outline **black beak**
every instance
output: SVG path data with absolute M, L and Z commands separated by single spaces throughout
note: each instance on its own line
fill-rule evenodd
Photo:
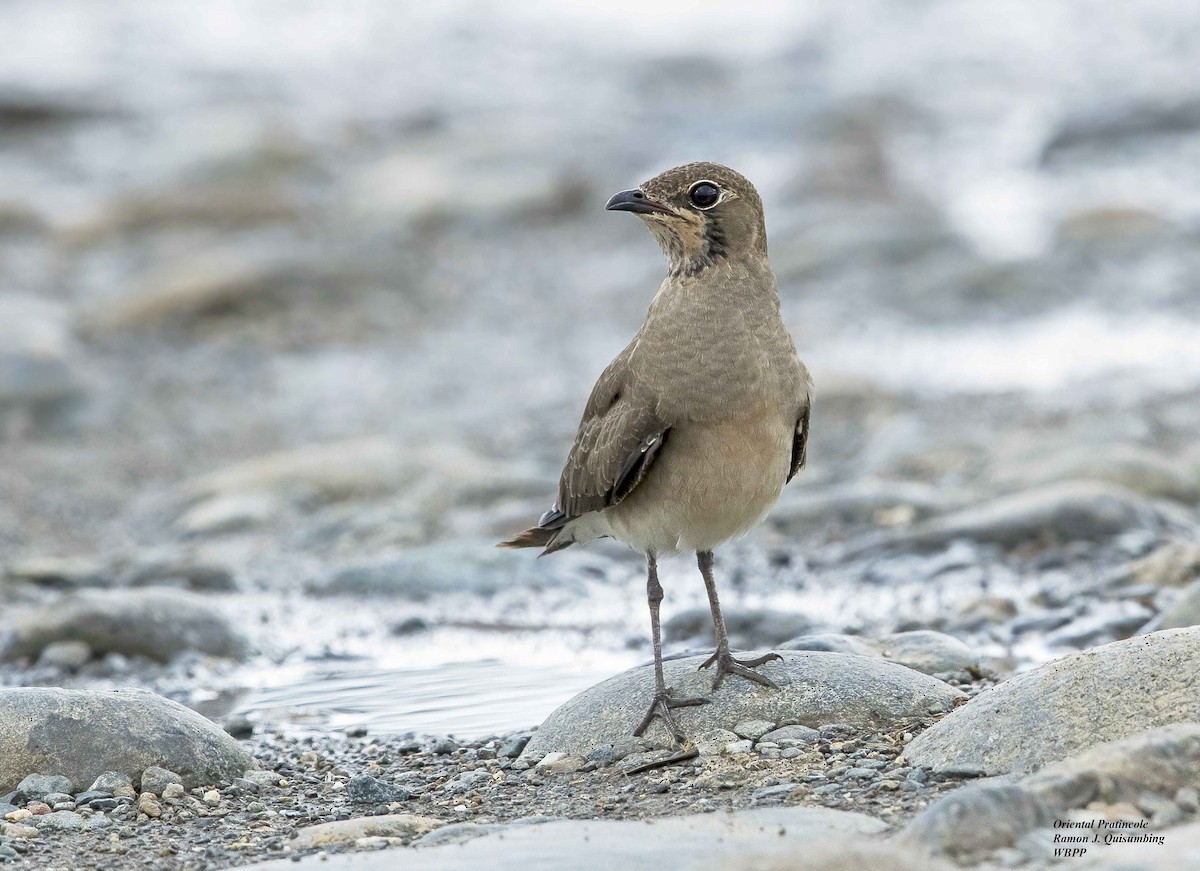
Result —
M 639 189 L 632 189 L 617 193 L 610 198 L 605 207 L 606 210 L 625 211 L 641 214 L 663 213 L 672 214 L 671 210 L 662 204 L 646 197 Z

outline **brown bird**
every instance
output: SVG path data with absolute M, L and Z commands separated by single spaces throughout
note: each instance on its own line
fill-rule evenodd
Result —
M 671 709 L 705 703 L 705 698 L 674 698 L 663 676 L 659 608 L 664 594 L 657 576 L 657 556 L 695 550 L 709 599 L 717 649 L 701 668 L 715 665 L 714 691 L 729 673 L 775 688 L 774 682 L 752 669 L 778 657 L 777 653 L 741 661 L 732 656 L 713 576 L 713 548 L 745 533 L 761 521 L 805 461 L 812 388 L 811 379 L 782 320 L 775 278 L 769 263 L 762 203 L 753 185 L 736 171 L 703 161 L 670 169 L 636 188 L 615 194 L 606 205 L 607 210 L 632 212 L 644 220 L 668 258 L 669 270 L 632 342 L 607 366 L 593 389 L 560 480 L 557 503 L 531 528 L 499 546 L 544 548 L 543 555 L 602 537 L 613 537 L 645 553 L 656 684 L 654 702 L 634 734 L 642 735 L 657 715 L 677 741 L 685 740 Z

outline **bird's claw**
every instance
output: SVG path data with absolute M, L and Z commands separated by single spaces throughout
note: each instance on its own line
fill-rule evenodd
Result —
M 676 708 L 697 706 L 707 704 L 709 699 L 701 697 L 677 698 L 672 696 L 669 687 L 663 691 L 657 692 L 646 714 L 639 725 L 633 732 L 635 737 L 642 737 L 653 721 L 657 717 L 662 719 L 674 741 L 681 743 L 687 740 L 686 736 L 677 723 L 671 711 Z
M 778 653 L 769 653 L 753 659 L 743 660 L 734 658 L 728 650 L 719 648 L 698 668 L 703 669 L 716 665 L 712 687 L 714 691 L 718 689 L 726 676 L 732 674 L 773 689 L 780 689 L 776 683 L 764 675 L 751 670 L 773 660 L 783 660 Z

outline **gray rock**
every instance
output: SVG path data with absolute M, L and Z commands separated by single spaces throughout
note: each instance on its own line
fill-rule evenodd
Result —
M 161 589 L 88 591 L 71 595 L 24 616 L 17 621 L 12 637 L 3 654 L 5 659 L 34 658 L 49 644 L 64 641 L 83 641 L 97 654 L 118 653 L 128 656 L 139 655 L 164 663 L 183 651 L 193 650 L 215 656 L 240 657 L 248 651 L 247 642 L 221 613 L 197 594 Z
M 1112 579 L 1116 584 L 1145 585 L 1160 587 L 1183 587 L 1200 578 L 1200 546 L 1188 541 L 1171 541 L 1156 549 L 1146 556 L 1127 564 L 1117 571 Z
M 98 562 L 87 558 L 35 557 L 16 561 L 8 564 L 5 570 L 7 578 L 18 583 L 30 584 L 45 589 L 55 589 L 72 590 L 91 587 L 105 587 L 110 585 L 111 580 L 104 566 Z
M 172 562 L 165 561 L 140 564 L 128 571 L 123 579 L 126 584 L 133 587 L 162 586 L 174 586 L 202 592 L 233 592 L 237 590 L 237 584 L 233 572 L 222 566 L 202 563 Z
M 276 772 L 268 770 L 251 769 L 244 772 L 243 777 L 261 788 L 277 788 L 283 783 L 284 779 L 281 775 Z
M 73 784 L 69 778 L 61 775 L 51 775 L 35 773 L 22 778 L 16 788 L 19 801 L 42 800 L 48 795 L 59 793 L 73 793 Z
M 97 775 L 88 790 L 114 794 L 117 790 L 125 788 L 133 789 L 132 777 L 127 773 L 108 770 Z
M 404 867 L 416 871 L 471 871 L 481 868 L 509 871 L 561 868 L 566 855 L 573 871 L 608 871 L 631 868 L 771 869 L 793 867 L 798 853 L 805 855 L 805 868 L 814 871 L 845 871 L 866 867 L 887 867 L 902 871 L 914 871 L 935 866 L 914 864 L 918 859 L 889 844 L 894 860 L 888 865 L 845 865 L 847 854 L 856 860 L 867 849 L 877 859 L 884 854 L 883 845 L 873 851 L 867 837 L 884 831 L 885 823 L 864 815 L 822 808 L 757 808 L 753 809 L 643 820 L 563 820 L 531 825 L 514 823 L 466 841 L 405 852 Z M 247 867 L 261 871 L 353 868 L 362 871 L 381 871 L 397 867 L 395 852 L 305 857 L 298 863 L 285 859 Z M 324 826 L 346 826 L 363 821 L 354 820 Z M 307 839 L 296 846 L 315 846 Z M 809 855 L 821 857 L 809 863 Z
M 1200 625 L 1200 580 L 1192 583 L 1184 592 L 1183 596 L 1177 600 L 1162 615 L 1157 625 L 1158 629 L 1172 629 Z
M 384 596 L 419 601 L 447 593 L 465 593 L 487 597 L 508 588 L 582 590 L 583 579 L 589 570 L 602 565 L 602 559 L 594 554 L 562 554 L 568 559 L 555 561 L 528 559 L 529 555 L 516 551 L 497 549 L 492 541 L 468 540 L 441 542 L 409 550 L 394 558 L 355 565 L 341 569 L 310 589 L 313 594 L 322 595 Z
M 1049 824 L 1054 818 L 1054 811 L 1036 796 L 1015 785 L 982 783 L 965 786 L 938 800 L 910 822 L 899 837 L 902 842 L 934 854 L 946 854 L 960 861 L 980 858 L 996 850 L 1014 846 L 1027 831 Z
M 777 645 L 777 650 L 801 650 L 817 652 L 838 653 L 876 658 L 880 658 L 877 648 L 865 637 L 838 633 L 819 633 L 796 637 Z
M 886 659 L 927 674 L 939 674 L 976 671 L 979 665 L 978 657 L 965 643 L 947 634 L 930 630 L 915 630 L 887 635 L 878 639 L 875 644 L 881 655 Z
M 735 724 L 733 730 L 739 737 L 751 740 L 756 741 L 775 728 L 775 722 L 764 720 L 744 720 Z
M 74 348 L 68 325 L 68 311 L 59 304 L 39 298 L 7 294 L 0 298 L 0 410 L 13 405 L 34 405 L 51 404 L 74 399 L 82 395 L 83 386 L 74 357 Z
M 784 747 L 791 746 L 812 745 L 820 740 L 820 731 L 809 727 L 798 725 L 787 725 L 771 731 L 762 736 L 761 740 L 765 742 L 772 742 Z
M 1111 804 L 1138 802 L 1145 793 L 1169 798 L 1200 780 L 1200 724 L 1180 722 L 1147 730 L 1123 739 L 1098 745 L 1079 754 L 1048 766 L 1022 780 L 1020 785 L 1057 812 L 1084 807 L 1095 801 Z
M 45 646 L 38 657 L 38 665 L 54 667 L 72 671 L 77 670 L 90 661 L 93 657 L 92 648 L 84 641 L 60 641 L 51 643 Z
M 959 765 L 979 765 L 989 774 L 1029 771 L 1076 754 L 1100 742 L 1119 739 L 1153 727 L 1183 720 L 1200 720 L 1200 695 L 1194 691 L 1191 669 L 1180 665 L 1200 660 L 1200 628 L 1166 630 L 1084 651 L 1014 676 L 982 693 L 918 736 L 903 754 L 910 764 L 936 769 Z
M 105 789 L 112 779 L 101 776 L 107 771 L 140 772 L 152 765 L 160 765 L 178 773 L 188 788 L 229 781 L 256 765 L 249 753 L 210 721 L 186 707 L 145 690 L 90 691 L 53 688 L 0 688 L 0 792 L 14 788 L 29 771 L 56 771 L 78 784 L 94 782 L 92 789 Z
M 406 799 L 412 795 L 370 775 L 360 774 L 350 778 L 346 785 L 347 795 L 351 802 L 358 804 L 378 805 Z
M 1120 486 L 1091 482 L 1064 482 L 1005 496 L 918 524 L 910 530 L 885 539 L 885 544 L 910 548 L 940 548 L 959 538 L 1008 546 L 1048 538 L 1064 541 L 1083 540 L 1105 540 L 1132 528 L 1156 528 L 1161 520 L 1152 504 L 1142 497 Z
M 149 792 L 161 797 L 168 784 L 183 784 L 182 778 L 174 772 L 158 766 L 150 766 L 142 771 L 140 783 L 141 792 Z
M 79 814 L 73 811 L 53 811 L 53 812 L 31 818 L 29 822 L 41 831 L 75 832 L 83 831 L 84 826 L 84 818 Z
M 666 682 L 681 696 L 707 696 L 711 703 L 675 711 L 682 729 L 693 735 L 715 729 L 731 729 L 744 720 L 766 720 L 816 726 L 834 721 L 857 727 L 879 727 L 901 719 L 922 718 L 946 711 L 964 695 L 937 680 L 891 663 L 839 653 L 788 652 L 761 668 L 781 688 L 777 691 L 747 681 L 727 679 L 718 691 L 711 691 L 711 674 L 698 671 L 703 655 L 665 662 Z M 648 664 L 619 674 L 577 695 L 557 709 L 534 734 L 524 753 L 533 757 L 556 751 L 585 754 L 595 747 L 628 739 L 648 708 L 653 694 L 653 669 Z M 660 747 L 669 742 L 666 730 L 657 719 L 645 736 Z
M 927 674 L 939 674 L 969 672 L 978 669 L 978 657 L 967 645 L 952 636 L 931 630 L 915 630 L 886 635 L 876 639 L 859 636 L 830 633 L 802 636 L 783 643 L 779 649 L 836 652 L 885 659 Z

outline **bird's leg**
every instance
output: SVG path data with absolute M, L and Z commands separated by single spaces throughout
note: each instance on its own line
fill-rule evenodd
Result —
M 651 620 L 655 673 L 655 697 L 643 720 L 634 732 L 634 736 L 641 737 L 656 716 L 662 719 L 675 742 L 686 742 L 686 736 L 678 725 L 671 711 L 675 708 L 703 705 L 709 700 L 703 698 L 676 698 L 671 695 L 671 689 L 666 686 L 662 659 L 660 617 L 660 605 L 663 598 L 663 591 L 658 579 L 656 557 L 648 552 L 647 557 L 647 594 Z
M 713 551 L 702 551 L 697 553 L 697 563 L 704 580 L 712 614 L 716 644 L 716 651 L 700 667 L 701 669 L 716 665 L 712 689 L 718 689 L 727 674 L 734 674 L 768 687 L 778 689 L 777 685 L 767 677 L 751 670 L 772 660 L 783 660 L 779 654 L 771 653 L 749 660 L 741 660 L 733 658 L 730 652 L 728 636 L 721 610 L 713 574 Z

